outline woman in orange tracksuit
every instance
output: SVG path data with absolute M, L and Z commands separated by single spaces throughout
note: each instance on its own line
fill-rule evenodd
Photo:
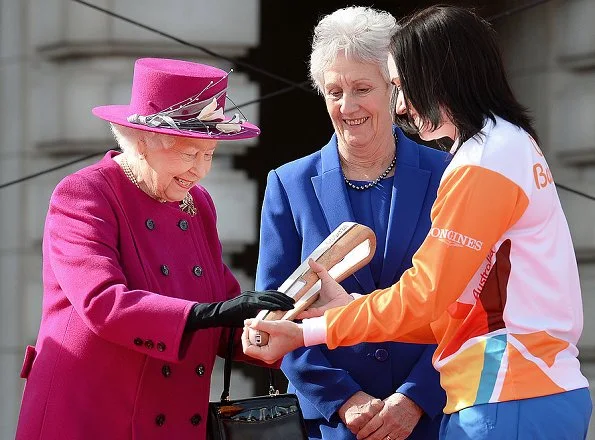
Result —
M 492 28 L 466 8 L 434 6 L 408 17 L 393 37 L 388 66 L 395 89 L 396 120 L 401 127 L 413 130 L 426 140 L 451 137 L 453 157 L 442 178 L 432 212 L 432 225 L 428 236 L 413 258 L 413 265 L 394 286 L 352 300 L 321 266 L 311 263 L 323 281 L 321 306 L 308 312 L 305 316 L 322 316 L 304 320 L 302 325 L 286 322 L 250 322 L 244 334 L 244 351 L 268 362 L 297 347 L 326 343 L 330 348 L 383 340 L 439 344 L 433 359 L 448 397 L 440 434 L 440 439 L 578 439 L 586 437 L 592 406 L 586 378 L 581 374 L 576 345 L 582 331 L 583 319 L 579 276 L 570 233 L 549 167 L 537 143 L 538 138 L 525 111 L 510 91 Z M 395 439 L 379 420 L 371 419 L 361 437 L 371 439 Z M 249 331 L 256 329 L 272 334 L 267 347 L 250 346 Z

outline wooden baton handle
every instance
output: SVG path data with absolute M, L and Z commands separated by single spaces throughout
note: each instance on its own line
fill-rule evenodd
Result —
M 335 241 L 316 261 L 330 271 L 334 266 L 342 261 L 347 254 L 352 251 L 355 247 L 369 239 L 370 252 L 361 260 L 337 274 L 331 274 L 336 281 L 340 282 L 360 269 L 370 262 L 375 252 L 376 244 L 376 238 L 374 232 L 366 226 L 357 223 Z M 272 311 L 267 313 L 263 320 L 293 320 L 303 311 L 310 307 L 314 303 L 318 297 L 318 292 L 306 301 L 296 305 L 293 309 L 287 312 L 283 311 Z M 316 273 L 309 267 L 300 278 L 306 283 L 292 296 L 296 303 L 317 283 L 319 279 Z M 260 345 L 266 345 L 268 338 L 268 334 L 259 331 L 260 339 Z

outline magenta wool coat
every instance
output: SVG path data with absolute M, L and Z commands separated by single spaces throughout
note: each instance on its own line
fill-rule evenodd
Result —
M 100 162 L 65 178 L 53 192 L 46 221 L 43 244 L 43 305 L 42 318 L 36 347 L 28 347 L 21 376 L 27 378 L 17 430 L 17 440 L 134 439 L 204 439 L 205 435 L 211 371 L 225 333 L 218 327 L 184 335 L 184 326 L 193 302 L 223 301 L 239 294 L 239 284 L 222 261 L 213 202 L 205 189 L 199 186 L 191 190 L 198 212 L 193 218 L 181 211 L 176 203 L 160 203 L 139 190 L 129 181 L 113 158 L 118 152 L 109 152 Z

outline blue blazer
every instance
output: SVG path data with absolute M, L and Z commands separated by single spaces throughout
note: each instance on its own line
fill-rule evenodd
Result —
M 282 369 L 290 382 L 289 391 L 297 393 L 312 436 L 335 439 L 355 438 L 340 421 L 337 411 L 352 395 L 361 390 L 381 400 L 398 391 L 415 401 L 425 412 L 410 439 L 436 439 L 446 397 L 439 383 L 439 375 L 430 363 L 435 346 L 389 342 L 384 343 L 367 343 L 330 350 L 325 346 L 299 349 L 283 358 Z M 259 256 L 255 287 L 259 290 L 278 288 L 303 260 L 343 221 L 355 221 L 339 161 L 336 134 L 329 143 L 317 152 L 269 172 L 262 210 Z M 430 210 L 435 199 L 440 179 L 449 159 L 449 154 L 416 144 L 395 127 L 397 142 L 397 161 L 390 209 L 383 268 L 379 285 L 375 285 L 370 268 L 366 266 L 341 283 L 348 292 L 369 293 L 378 288 L 385 288 L 398 281 L 402 273 L 412 265 L 412 257 L 426 236 L 430 227 Z

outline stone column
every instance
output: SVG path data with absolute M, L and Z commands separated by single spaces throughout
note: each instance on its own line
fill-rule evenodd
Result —
M 23 280 L 28 274 L 27 268 L 23 266 L 22 262 L 28 246 L 24 238 L 23 220 L 27 214 L 24 209 L 24 201 L 26 197 L 26 185 L 16 185 L 0 190 L 0 370 L 0 392 L 3 397 L 0 401 L 0 438 L 14 438 L 14 423 L 18 414 L 18 404 L 21 394 L 21 385 L 18 379 L 22 357 L 24 340 L 21 329 L 21 317 L 23 312 L 22 293 L 21 287 Z M 11 181 L 21 176 L 24 171 L 24 161 L 23 146 L 27 141 L 27 128 L 29 123 L 24 100 L 28 58 L 27 49 L 27 24 L 26 19 L 27 1 L 17 2 L 10 0 L 0 0 L 0 103 L 0 183 Z
M 535 118 L 535 124 L 541 139 L 541 144 L 557 184 L 561 184 L 595 195 L 595 28 L 591 25 L 595 18 L 595 3 L 591 0 L 556 0 L 533 8 L 498 22 L 496 26 L 499 33 L 509 75 L 514 89 L 521 102 L 529 108 Z M 581 278 L 585 323 L 579 346 L 582 371 L 590 381 L 592 395 L 595 399 L 595 202 L 559 188 L 558 192 L 566 214 L 574 241 Z M 595 425 L 592 421 L 588 439 L 595 440 Z

